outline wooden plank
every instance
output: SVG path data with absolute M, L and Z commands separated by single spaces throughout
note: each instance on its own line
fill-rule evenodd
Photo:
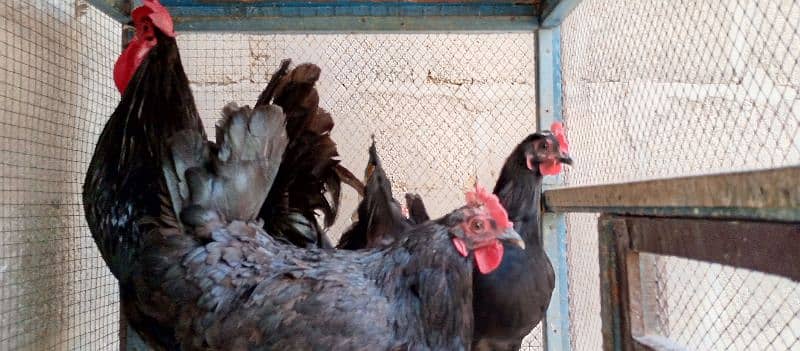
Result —
M 566 222 L 564 214 L 543 213 L 542 228 L 543 243 L 546 253 L 550 260 L 553 267 L 556 279 L 555 286 L 546 314 L 543 324 L 544 332 L 544 344 L 545 350 L 556 351 L 567 351 L 571 349 L 570 340 L 569 295 L 568 284 L 569 280 L 568 271 L 566 235 Z
M 611 215 L 603 214 L 598 221 L 601 307 L 602 333 L 603 337 L 603 351 L 631 351 L 635 350 L 632 334 L 632 321 L 630 313 L 631 308 L 629 279 L 631 267 L 638 273 L 638 269 L 628 266 L 629 242 L 627 234 L 626 222 L 622 219 Z
M 669 339 L 661 336 L 653 335 L 647 335 L 643 336 L 633 336 L 636 343 L 636 349 L 644 351 L 688 351 L 688 349 L 681 345 L 680 345 Z
M 800 282 L 800 237 L 800 223 L 775 223 L 751 221 L 734 221 L 670 218 L 625 217 L 625 221 L 631 241 L 631 249 L 642 252 L 682 257 L 748 269 L 782 276 Z
M 570 340 L 569 296 L 568 284 L 567 239 L 566 219 L 564 214 L 557 214 L 549 213 L 542 216 L 542 231 L 544 248 L 553 266 L 556 279 L 555 288 L 544 321 L 544 346 L 547 351 L 566 351 L 571 349 Z M 552 122 L 562 120 L 561 87 L 561 67 L 560 32 L 557 28 L 537 31 L 537 107 L 537 122 L 539 130 L 549 129 Z M 544 183 L 548 186 L 555 184 L 563 184 L 563 177 L 559 176 L 555 177 L 549 176 L 544 179 Z
M 411 1 L 407 0 L 377 0 L 355 1 L 327 0 L 282 1 L 268 0 L 160 0 L 161 4 L 175 6 L 179 5 L 186 6 L 201 6 L 224 5 L 243 5 L 241 4 L 268 6 L 285 6 L 295 4 L 332 4 L 336 5 L 349 4 L 369 4 L 392 3 L 401 6 L 407 4 L 428 3 L 451 4 L 477 3 L 494 4 L 521 4 L 538 5 L 540 0 L 415 0 Z
M 689 217 L 757 219 L 793 222 L 800 221 L 800 165 L 782 168 L 755 171 L 666 179 L 617 184 L 561 188 L 546 191 L 543 196 L 547 210 L 557 212 L 600 212 L 630 215 L 673 216 Z

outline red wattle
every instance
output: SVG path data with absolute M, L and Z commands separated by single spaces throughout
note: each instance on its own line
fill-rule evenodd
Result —
M 480 273 L 485 274 L 491 273 L 493 271 L 499 266 L 503 258 L 504 248 L 501 242 L 496 239 L 493 244 L 479 248 L 474 250 L 476 264 Z
M 142 40 L 138 38 L 134 38 L 125 49 L 116 62 L 114 68 L 113 75 L 115 83 L 120 93 L 123 94 L 129 82 L 135 73 L 137 69 L 151 48 L 155 46 L 156 42 L 148 40 Z
M 561 163 L 557 160 L 547 160 L 539 163 L 539 170 L 542 175 L 557 175 L 561 172 L 562 168 Z

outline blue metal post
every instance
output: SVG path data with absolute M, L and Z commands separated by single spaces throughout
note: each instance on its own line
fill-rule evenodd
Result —
M 545 0 L 540 22 L 537 39 L 537 72 L 538 122 L 540 130 L 549 129 L 553 121 L 563 121 L 562 107 L 561 46 L 560 25 L 564 19 L 582 0 Z M 570 330 L 569 303 L 566 218 L 564 214 L 554 213 L 547 213 L 543 216 L 542 231 L 545 250 L 552 262 L 556 277 L 556 286 L 545 319 L 545 349 L 550 351 L 563 350 L 570 350 Z M 544 190 L 564 184 L 563 176 L 545 176 L 544 183 Z
M 542 232 L 545 250 L 553 265 L 556 277 L 556 284 L 550 304 L 546 314 L 544 327 L 545 345 L 546 350 L 569 350 L 569 318 L 568 275 L 566 243 L 566 223 L 564 214 L 545 213 L 543 217 Z M 560 29 L 558 27 L 547 29 L 539 29 L 538 34 L 537 76 L 538 84 L 538 121 L 539 129 L 544 130 L 549 129 L 552 122 L 562 120 L 561 82 L 560 59 Z M 557 185 L 563 184 L 563 177 L 559 176 L 545 176 L 544 183 L 545 189 Z

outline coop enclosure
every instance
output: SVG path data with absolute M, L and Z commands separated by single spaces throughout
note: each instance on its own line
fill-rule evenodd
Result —
M 212 126 L 226 102 L 253 103 L 282 58 L 317 63 L 324 71 L 319 86 L 322 105 L 332 112 L 336 123 L 334 133 L 344 164 L 359 175 L 366 164 L 369 139 L 373 133 L 398 198 L 405 192 L 420 192 L 435 217 L 461 203 L 463 190 L 476 180 L 492 185 L 505 157 L 524 136 L 554 120 L 564 120 L 575 164 L 565 175 L 546 179 L 544 241 L 558 279 L 546 320 L 527 339 L 523 350 L 670 349 L 719 350 L 788 350 L 800 348 L 800 64 L 800 5 L 797 1 L 769 0 L 662 1 L 584 0 L 361 2 L 327 1 L 302 2 L 199 0 L 162 0 L 175 18 L 182 58 L 205 126 Z M 120 99 L 112 80 L 113 65 L 129 32 L 123 25 L 134 2 L 109 0 L 11 0 L 0 3 L 0 152 L 0 349 L 100 350 L 135 347 L 120 320 L 116 284 L 94 245 L 84 219 L 80 195 L 83 179 L 97 136 Z M 341 215 L 331 232 L 334 236 L 347 226 L 358 199 L 355 193 L 345 191 Z

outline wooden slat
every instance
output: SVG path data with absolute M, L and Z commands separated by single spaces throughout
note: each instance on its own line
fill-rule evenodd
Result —
M 578 187 L 570 187 L 544 191 L 544 200 L 547 210 L 557 212 L 599 212 L 632 215 L 641 215 L 687 217 L 756 219 L 795 222 L 800 221 L 800 166 L 767 170 L 655 180 L 628 183 Z
M 642 252 L 682 257 L 748 269 L 782 276 L 800 282 L 800 222 L 791 224 L 747 221 L 729 221 L 717 220 L 650 218 L 642 217 L 638 218 L 628 217 L 624 220 L 631 240 L 631 249 Z
M 635 345 L 633 341 L 632 331 L 634 322 L 631 317 L 631 298 L 630 290 L 632 286 L 629 281 L 630 274 L 629 269 L 634 268 L 638 275 L 638 269 L 628 266 L 629 240 L 625 221 L 612 215 L 602 215 L 598 221 L 599 249 L 601 312 L 603 343 L 603 351 L 635 351 Z

